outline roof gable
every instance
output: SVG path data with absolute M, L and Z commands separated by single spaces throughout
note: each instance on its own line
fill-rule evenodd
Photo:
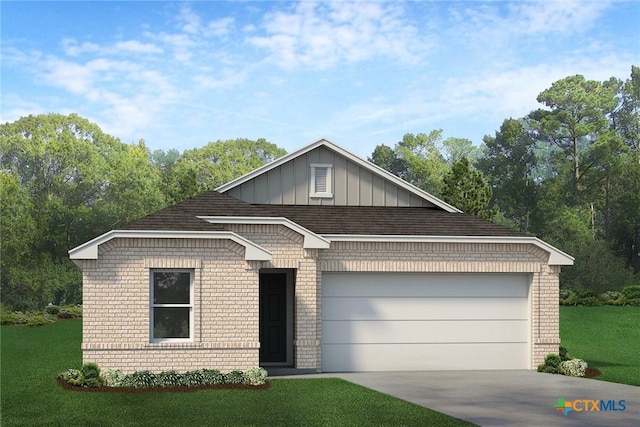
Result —
M 449 212 L 461 212 L 460 210 L 432 195 L 412 185 L 383 169 L 357 156 L 325 139 L 321 139 L 217 188 L 216 191 L 227 194 L 249 203 L 260 204 L 288 205 L 386 206 L 434 207 Z M 331 197 L 315 197 L 311 194 L 312 172 L 311 167 L 330 167 Z

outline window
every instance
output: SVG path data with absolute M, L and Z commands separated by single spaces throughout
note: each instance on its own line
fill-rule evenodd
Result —
M 331 178 L 332 172 L 332 164 L 311 164 L 310 189 L 310 197 L 333 197 L 332 190 L 332 182 Z
M 189 270 L 152 270 L 151 275 L 151 341 L 178 340 L 188 340 L 192 339 L 193 321 L 193 272 Z

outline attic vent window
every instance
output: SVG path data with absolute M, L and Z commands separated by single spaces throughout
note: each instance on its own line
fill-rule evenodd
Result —
M 332 190 L 332 182 L 331 178 L 332 174 L 332 164 L 311 164 L 310 189 L 310 197 L 333 197 Z

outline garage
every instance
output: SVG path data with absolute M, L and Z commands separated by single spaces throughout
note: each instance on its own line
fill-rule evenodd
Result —
M 322 365 L 322 372 L 375 371 L 526 369 L 530 367 L 530 348 L 529 291 L 531 278 L 529 274 L 449 273 L 335 273 L 325 272 L 322 276 Z

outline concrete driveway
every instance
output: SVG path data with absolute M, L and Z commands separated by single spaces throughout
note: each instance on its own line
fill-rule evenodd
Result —
M 282 378 L 306 378 L 337 377 L 398 398 L 483 426 L 525 426 L 529 427 L 576 426 L 631 426 L 640 427 L 640 387 L 631 386 L 589 379 L 568 377 L 522 370 L 509 371 L 433 371 L 411 372 L 378 372 L 295 375 Z M 576 406 L 565 415 L 563 411 L 556 410 L 559 398 Z M 600 401 L 604 401 L 605 405 L 599 412 Z
M 461 419 L 485 426 L 640 426 L 640 387 L 631 386 L 588 379 L 517 370 L 519 371 L 456 371 L 343 373 L 333 375 L 349 381 L 435 410 Z M 566 413 L 554 409 L 558 404 L 558 397 L 574 404 L 576 408 Z M 605 410 L 595 411 L 596 407 L 602 399 L 606 404 Z M 574 402 L 578 400 L 589 402 Z

